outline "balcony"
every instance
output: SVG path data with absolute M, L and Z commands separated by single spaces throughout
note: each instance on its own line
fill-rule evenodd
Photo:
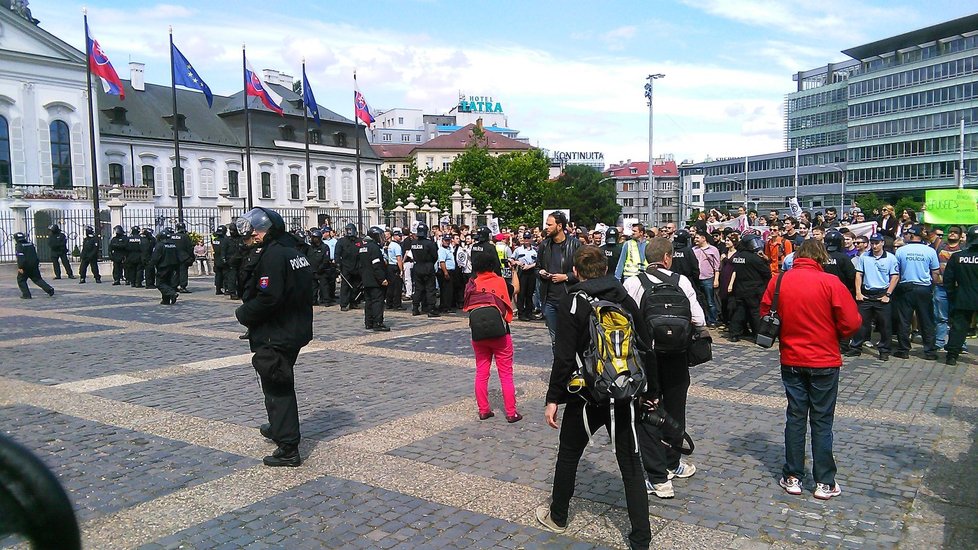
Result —
M 38 185 L 22 185 L 4 186 L 0 185 L 0 199 L 11 199 L 13 191 L 18 190 L 23 193 L 22 200 L 39 201 L 47 200 L 56 201 L 73 200 L 86 201 L 91 200 L 92 192 L 91 187 L 76 187 L 69 189 L 57 189 L 52 186 Z M 145 202 L 150 203 L 154 202 L 153 189 L 149 187 L 120 187 L 123 193 L 121 199 L 127 202 Z M 110 199 L 109 192 L 112 188 L 111 186 L 99 186 L 99 201 L 106 201 Z

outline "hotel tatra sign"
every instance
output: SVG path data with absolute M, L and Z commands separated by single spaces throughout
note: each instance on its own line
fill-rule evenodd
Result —
M 501 103 L 497 102 L 490 96 L 468 96 L 466 99 L 464 96 L 459 99 L 458 111 L 465 113 L 503 113 Z

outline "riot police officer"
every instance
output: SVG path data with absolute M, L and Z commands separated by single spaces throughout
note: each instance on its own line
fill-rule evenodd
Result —
M 195 256 L 193 251 L 194 245 L 187 232 L 185 223 L 180 222 L 176 224 L 176 232 L 170 238 L 173 242 L 177 244 L 178 258 L 180 262 L 178 269 L 179 276 L 177 290 L 182 293 L 190 293 L 187 287 L 189 283 L 189 267 L 195 262 Z
M 357 256 L 362 245 L 358 235 L 357 225 L 350 223 L 345 226 L 343 237 L 339 239 L 335 247 L 336 255 L 335 260 L 339 266 L 341 278 L 340 299 L 341 311 L 348 311 L 351 307 L 356 308 L 358 303 L 361 285 L 356 267 Z
M 126 254 L 124 268 L 125 277 L 129 286 L 134 287 L 142 287 L 142 281 L 137 278 L 140 264 L 142 260 L 141 256 L 139 226 L 132 226 L 126 242 Z
M 699 263 L 692 247 L 691 236 L 688 230 L 684 229 L 680 229 L 675 232 L 673 240 L 673 260 L 671 271 L 678 274 L 686 276 L 691 281 L 693 281 L 698 293 L 702 292 L 695 283 L 699 280 Z
M 622 245 L 619 241 L 619 232 L 617 227 L 609 227 L 605 234 L 605 243 L 599 247 L 605 254 L 608 259 L 608 270 L 610 274 L 617 268 L 620 258 L 622 249 Z
M 227 270 L 227 264 L 225 256 L 224 241 L 227 237 L 227 228 L 222 225 L 217 227 L 212 235 L 211 244 L 214 261 L 214 283 L 216 288 L 215 295 L 223 295 L 225 273 Z
M 307 251 L 305 255 L 309 261 L 313 275 L 312 289 L 313 305 L 326 305 L 328 301 L 327 292 L 327 269 L 332 262 L 328 246 L 323 241 L 322 231 L 318 229 L 313 229 L 309 232 L 310 240 Z
M 145 277 L 145 288 L 150 289 L 156 288 L 156 268 L 152 261 L 152 256 L 157 243 L 151 229 L 147 227 L 142 229 L 140 236 L 140 240 L 141 262 L 137 274 L 137 278 L 142 281 Z
M 953 254 L 946 264 L 943 281 L 947 292 L 951 309 L 949 317 L 951 327 L 947 344 L 946 365 L 955 366 L 961 352 L 972 318 L 978 310 L 978 225 L 973 225 L 966 231 L 967 249 Z
M 486 226 L 480 226 L 476 232 L 475 238 L 476 242 L 472 246 L 470 252 L 470 258 L 474 266 L 477 256 L 484 255 L 493 259 L 494 265 L 493 271 L 498 275 L 502 275 L 501 265 L 499 259 L 498 253 L 494 244 L 490 242 L 492 237 L 491 230 Z M 472 278 L 476 275 L 473 269 Z
M 124 264 L 127 257 L 128 245 L 128 239 L 125 234 L 124 228 L 120 225 L 114 226 L 114 235 L 110 241 L 110 256 L 113 266 L 113 286 L 119 286 L 124 275 Z
M 179 279 L 179 267 L 181 263 L 179 257 L 179 241 L 174 240 L 175 233 L 172 228 L 167 227 L 161 233 L 153 252 L 152 261 L 156 269 L 156 287 L 161 292 L 161 305 L 172 305 L 176 303 L 178 295 L 177 286 Z
M 435 280 L 435 265 L 438 254 L 436 244 L 429 239 L 429 229 L 427 224 L 419 223 L 416 228 L 415 233 L 417 237 L 410 245 L 413 259 L 412 276 L 413 281 L 412 314 L 416 316 L 422 313 L 421 308 L 422 300 L 426 302 L 425 308 L 429 317 L 439 317 L 436 307 Z M 491 252 L 493 261 L 497 267 L 499 264 L 494 247 L 486 241 L 486 253 Z
M 384 323 L 385 290 L 389 283 L 387 279 L 387 270 L 381 247 L 384 243 L 384 232 L 382 228 L 373 225 L 369 230 L 358 251 L 357 260 L 357 267 L 365 294 L 364 315 L 365 329 L 381 332 L 386 332 L 390 330 Z
M 63 263 L 69 279 L 75 279 L 68 258 L 67 236 L 61 230 L 59 224 L 54 224 L 50 226 L 49 246 L 54 269 L 55 279 L 61 279 L 61 266 L 59 262 Z
M 54 289 L 47 283 L 42 278 L 39 267 L 40 263 L 35 246 L 28 240 L 26 235 L 21 232 L 14 233 L 15 247 L 15 252 L 17 260 L 17 283 L 22 293 L 21 298 L 26 299 L 31 299 L 32 297 L 26 281 L 30 280 L 50 296 L 54 296 Z
M 86 282 L 86 275 L 90 267 L 96 283 L 101 283 L 101 277 L 98 264 L 100 257 L 100 251 L 101 243 L 100 238 L 96 235 L 93 226 L 86 226 L 81 253 L 81 264 L 79 269 L 80 277 L 79 283 L 82 284 Z
M 729 339 L 734 342 L 747 335 L 746 330 L 749 326 L 751 338 L 756 337 L 760 319 L 759 311 L 760 301 L 772 275 L 768 263 L 759 255 L 763 252 L 764 244 L 760 236 L 751 234 L 740 240 L 737 246 L 738 251 L 732 258 L 734 271 L 727 289 L 733 300 L 732 311 L 729 329 Z
M 852 261 L 844 251 L 844 239 L 841 233 L 834 229 L 829 229 L 824 236 L 824 243 L 829 255 L 829 261 L 825 264 L 823 264 L 823 268 L 826 273 L 830 273 L 838 277 L 854 296 L 855 294 L 855 267 Z
M 228 235 L 224 240 L 222 246 L 223 256 L 226 263 L 226 270 L 224 276 L 224 293 L 228 295 L 230 299 L 238 299 L 238 278 L 244 254 L 243 242 L 235 224 L 230 224 L 228 227 Z
M 258 257 L 250 283 L 244 294 L 245 302 L 235 310 L 236 319 L 248 329 L 250 349 L 254 352 L 252 363 L 260 378 L 268 420 L 259 433 L 277 443 L 276 451 L 263 459 L 266 466 L 298 466 L 302 464 L 298 448 L 301 438 L 295 386 L 294 367 L 300 350 L 311 340 L 313 315 L 311 291 L 312 274 L 308 260 L 295 249 L 295 238 L 286 232 L 284 220 L 272 209 L 256 208 L 239 217 L 236 224 L 247 245 L 257 252 Z

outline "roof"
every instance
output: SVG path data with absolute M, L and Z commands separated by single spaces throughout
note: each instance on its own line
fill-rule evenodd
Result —
M 494 125 L 492 126 L 485 126 L 484 129 L 490 131 L 498 133 L 519 133 L 519 130 L 512 129 L 508 128 L 500 127 Z M 453 132 L 463 128 L 462 126 L 454 125 L 438 125 L 436 129 L 440 132 Z
M 271 88 L 283 98 L 282 106 L 285 115 L 289 115 L 303 117 L 302 97 L 289 88 L 276 84 L 267 84 Z M 228 114 L 245 110 L 242 96 L 245 92 L 242 90 L 228 97 L 223 109 L 219 110 L 217 114 Z M 321 121 L 330 121 L 346 123 L 352 125 L 353 121 L 319 105 L 319 112 Z M 248 110 L 253 111 L 259 111 L 272 112 L 264 106 L 257 97 L 248 96 Z
M 609 176 L 617 177 L 640 176 L 647 176 L 648 172 L 649 162 L 635 162 L 619 165 L 612 165 L 604 172 Z M 663 163 L 653 165 L 653 173 L 655 177 L 678 177 L 679 173 L 675 161 L 667 161 Z
M 370 144 L 381 159 L 400 159 L 409 158 L 412 151 L 417 147 L 412 144 L 405 145 L 403 144 Z
M 978 30 L 978 13 L 894 36 L 841 51 L 845 54 L 855 59 L 862 60 L 876 56 L 897 51 L 901 49 L 923 44 L 973 31 Z
M 491 131 L 485 130 L 483 138 L 477 142 L 473 134 L 476 124 L 470 124 L 452 133 L 436 137 L 416 147 L 415 150 L 463 150 L 473 146 L 485 147 L 490 150 L 501 150 L 505 151 L 518 150 L 529 150 L 534 148 L 528 144 L 521 142 Z
M 27 13 L 20 13 L 8 6 L 8 2 L 2 2 L 0 6 L 0 15 L 6 24 L 15 25 L 52 50 L 56 56 L 33 54 L 39 57 L 45 57 L 80 64 L 84 68 L 86 61 L 86 54 L 41 27 L 36 20 L 27 20 Z

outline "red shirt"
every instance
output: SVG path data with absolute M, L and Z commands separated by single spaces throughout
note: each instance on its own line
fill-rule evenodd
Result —
M 778 316 L 781 321 L 779 340 L 781 364 L 787 366 L 819 368 L 840 367 L 842 363 L 838 340 L 854 335 L 861 325 L 862 320 L 853 297 L 838 277 L 825 273 L 820 265 L 810 258 L 796 258 L 791 269 L 783 274 L 778 301 Z M 778 277 L 772 277 L 761 302 L 760 312 L 762 316 L 769 313 Z

